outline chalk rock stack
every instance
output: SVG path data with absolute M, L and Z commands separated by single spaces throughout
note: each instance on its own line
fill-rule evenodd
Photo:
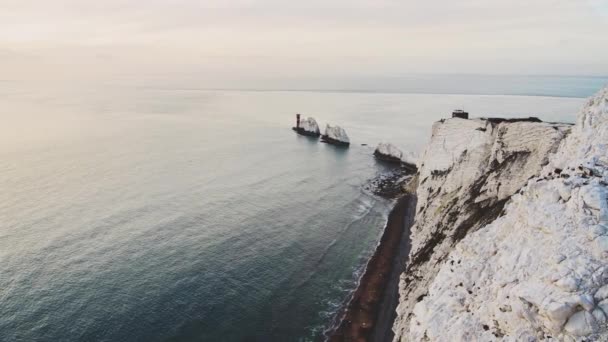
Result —
M 320 130 L 318 125 L 315 119 L 311 117 L 306 117 L 308 118 L 301 119 L 299 123 L 299 127 L 294 127 L 294 130 L 298 133 L 304 135 L 317 137 L 320 136 Z
M 349 138 L 346 132 L 342 127 L 338 126 L 330 126 L 328 123 L 326 126 L 324 135 L 321 136 L 322 141 L 327 143 L 332 144 L 339 146 L 349 146 L 350 142 Z
M 401 163 L 403 155 L 402 151 L 395 146 L 389 143 L 380 143 L 374 152 L 374 156 L 379 159 L 384 161 L 396 163 Z
M 416 159 L 413 154 L 409 153 L 404 153 L 392 144 L 388 143 L 380 143 L 374 152 L 374 156 L 378 159 L 384 161 L 396 164 L 398 164 L 415 173 L 417 169 L 416 164 Z

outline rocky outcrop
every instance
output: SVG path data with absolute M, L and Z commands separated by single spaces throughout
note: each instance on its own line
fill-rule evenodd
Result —
M 342 127 L 338 126 L 330 126 L 328 123 L 326 126 L 324 135 L 321 136 L 322 141 L 328 143 L 333 144 L 339 146 L 350 146 L 350 140 L 346 132 Z
M 433 127 L 431 140 L 419 162 L 419 179 L 416 221 L 411 231 L 412 244 L 407 271 L 402 276 L 400 284 L 400 303 L 397 310 L 398 316 L 394 324 L 395 340 L 465 340 L 473 332 L 469 330 L 463 331 L 463 335 L 441 335 L 449 330 L 450 316 L 441 316 L 441 310 L 434 312 L 426 309 L 434 306 L 428 300 L 446 290 L 445 286 L 433 287 L 442 272 L 447 272 L 467 279 L 484 271 L 462 261 L 463 256 L 454 259 L 451 255 L 465 238 L 503 215 L 506 202 L 549 164 L 549 155 L 557 151 L 559 144 L 571 132 L 571 125 L 539 122 L 535 120 L 511 120 L 485 119 L 465 120 L 456 118 L 439 121 Z M 453 316 L 471 314 L 466 302 L 453 297 L 453 302 L 445 302 L 444 312 L 449 312 Z M 455 284 L 449 283 L 453 290 L 473 294 L 487 284 L 462 280 Z M 446 320 L 439 328 L 435 329 L 433 318 Z M 482 332 L 490 331 L 490 325 L 485 329 L 484 323 L 479 326 Z M 489 246 L 495 243 L 491 240 L 482 240 Z
M 320 136 L 320 130 L 318 125 L 315 119 L 311 117 L 306 118 L 302 119 L 299 122 L 299 127 L 293 127 L 294 130 L 298 133 L 304 135 L 317 137 Z
M 385 161 L 395 163 L 401 163 L 403 155 L 402 151 L 395 146 L 389 143 L 380 143 L 374 152 L 374 156 L 379 159 Z
M 404 301 L 400 309 L 401 316 L 395 326 L 401 340 L 466 341 L 476 340 L 491 341 L 501 340 L 524 341 L 550 340 L 559 341 L 608 341 L 608 87 L 591 99 L 578 115 L 577 123 L 570 134 L 561 144 L 557 152 L 548 159 L 548 164 L 515 195 L 510 198 L 502 216 L 479 230 L 465 235 L 449 254 L 442 253 L 441 246 L 431 254 L 430 260 L 435 260 L 435 267 L 428 262 L 422 268 L 437 270 L 435 279 L 411 280 L 409 286 L 417 289 L 408 291 L 405 277 L 402 290 Z M 412 295 L 420 297 L 413 301 L 409 300 Z
M 374 152 L 374 155 L 377 159 L 391 163 L 400 164 L 405 167 L 409 170 L 415 172 L 416 170 L 416 162 L 414 157 L 410 154 L 405 154 L 395 146 L 389 143 L 380 143 Z
M 401 163 L 401 158 L 402 160 L 403 155 L 402 151 L 392 144 L 388 143 L 380 143 L 377 147 L 374 152 L 374 156 L 379 159 L 385 161 L 397 163 Z

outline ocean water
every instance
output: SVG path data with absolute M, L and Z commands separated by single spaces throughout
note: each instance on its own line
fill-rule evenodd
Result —
M 474 116 L 534 116 L 553 121 L 571 121 L 584 99 L 563 97 L 282 91 L 215 91 L 111 85 L 39 87 L 4 83 L 0 85 L 0 303 L 0 341 L 306 341 L 318 339 L 334 313 L 347 298 L 380 236 L 392 203 L 364 192 L 364 183 L 387 169 L 372 158 L 373 145 L 387 140 L 410 152 L 419 152 L 430 137 L 431 123 L 448 115 L 455 108 L 465 108 Z M 339 149 L 291 132 L 296 112 L 316 117 L 320 124 L 330 123 L 345 126 L 353 142 L 350 150 Z

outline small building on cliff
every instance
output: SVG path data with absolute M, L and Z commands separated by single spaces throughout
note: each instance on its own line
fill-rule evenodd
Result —
M 462 110 L 454 110 L 452 113 L 452 118 L 456 118 L 467 119 L 469 118 L 469 113 Z

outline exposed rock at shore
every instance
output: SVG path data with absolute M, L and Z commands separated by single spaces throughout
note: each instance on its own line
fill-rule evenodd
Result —
M 403 164 L 407 168 L 412 171 L 416 171 L 416 161 L 412 154 L 405 154 L 395 146 L 389 143 L 380 143 L 374 152 L 374 156 L 380 160 L 393 163 Z
M 540 174 L 549 161 L 549 155 L 557 151 L 561 141 L 570 133 L 572 126 L 565 124 L 543 123 L 536 120 L 508 120 L 486 119 L 467 120 L 447 119 L 436 123 L 433 127 L 432 138 L 419 162 L 419 183 L 416 221 L 411 231 L 412 244 L 408 268 L 401 277 L 398 316 L 394 324 L 395 340 L 411 341 L 430 340 L 440 341 L 497 339 L 501 336 L 508 336 L 516 340 L 525 335 L 520 335 L 524 325 L 517 322 L 537 319 L 530 326 L 540 327 L 539 316 L 525 316 L 539 308 L 530 306 L 524 301 L 519 302 L 524 311 L 518 311 L 523 316 L 510 325 L 508 319 L 497 325 L 494 320 L 500 322 L 503 316 L 479 316 L 478 309 L 470 306 L 470 301 L 485 288 L 489 296 L 479 298 L 479 305 L 494 306 L 495 311 L 518 309 L 503 307 L 492 294 L 498 296 L 497 288 L 490 290 L 487 284 L 497 279 L 484 273 L 493 266 L 479 256 L 475 261 L 464 262 L 463 257 L 475 255 L 474 248 L 466 248 L 458 255 L 463 239 L 473 236 L 478 229 L 491 223 L 504 214 L 505 205 L 521 188 L 536 181 L 531 179 Z M 510 248 L 496 249 L 495 236 L 476 240 L 475 249 L 483 247 L 490 251 L 514 258 L 517 267 L 503 271 L 501 276 L 522 280 L 537 270 L 527 267 L 531 264 L 528 256 L 534 251 L 519 249 L 532 246 L 517 242 Z M 536 220 L 534 207 L 529 206 L 530 212 L 521 212 L 516 216 L 527 222 Z M 505 235 L 520 228 L 522 224 L 516 220 L 504 225 Z M 511 293 L 511 301 L 520 300 L 516 293 Z M 546 262 L 545 257 L 540 253 L 538 263 Z M 539 226 L 540 231 L 546 231 L 548 226 Z M 551 217 L 547 215 L 545 224 L 549 224 Z M 537 200 L 536 195 L 530 195 L 530 200 Z M 523 254 L 514 253 L 513 247 Z M 449 280 L 443 280 L 446 272 Z M 574 224 L 569 220 L 564 224 Z M 484 257 L 492 256 L 484 253 Z
M 379 159 L 385 161 L 397 163 L 401 163 L 403 155 L 402 151 L 395 146 L 389 143 L 380 143 L 374 152 L 374 156 Z
M 415 171 L 405 167 L 396 167 L 392 170 L 384 172 L 366 182 L 363 187 L 365 191 L 369 191 L 378 196 L 389 199 L 393 199 L 403 195 L 406 191 L 404 189 L 404 185 L 408 183 L 415 174 Z
M 320 136 L 320 130 L 318 125 L 315 119 L 311 117 L 301 119 L 299 123 L 299 127 L 293 127 L 294 130 L 298 133 L 304 135 L 317 137 Z
M 328 123 L 326 126 L 324 135 L 321 136 L 322 141 L 328 143 L 340 146 L 350 146 L 350 140 L 346 132 L 342 127 L 338 126 L 330 126 Z

